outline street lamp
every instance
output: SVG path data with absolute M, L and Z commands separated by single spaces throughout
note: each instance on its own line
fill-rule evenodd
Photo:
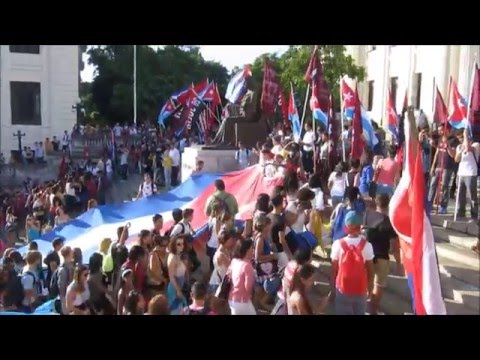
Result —
M 76 119 L 77 126 L 79 126 L 80 125 L 81 115 L 85 113 L 85 111 L 84 107 L 80 98 L 77 98 L 76 104 L 74 105 L 72 105 L 72 111 L 76 111 L 77 114 Z

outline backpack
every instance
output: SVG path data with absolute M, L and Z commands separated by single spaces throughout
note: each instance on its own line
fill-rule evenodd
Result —
M 340 245 L 343 251 L 339 260 L 339 268 L 336 280 L 336 288 L 344 295 L 364 295 L 367 291 L 367 273 L 363 256 L 362 251 L 368 241 L 363 236 L 358 245 L 349 245 L 344 238 L 340 240 Z
M 180 233 L 178 234 L 184 234 L 185 232 L 185 225 L 181 222 L 178 223 L 173 225 L 165 232 L 164 236 L 169 237 L 170 237 L 174 227 L 178 224 L 179 225 L 181 225 L 182 229 Z
M 58 283 L 60 270 L 64 268 L 63 264 L 59 267 L 58 267 L 52 275 L 50 282 L 50 290 L 49 295 L 50 299 L 54 299 L 58 297 L 60 294 L 59 285 Z M 67 274 L 67 284 L 71 283 L 72 277 L 67 268 L 65 268 L 65 270 Z
M 230 213 L 230 209 L 228 207 L 227 201 L 226 201 L 230 195 L 226 195 L 223 199 L 219 196 L 215 195 L 214 194 L 211 207 L 213 213 L 213 209 L 217 209 L 221 212 L 224 211 L 229 214 L 231 215 Z
M 22 282 L 22 278 L 27 275 L 34 277 L 34 283 L 36 278 L 35 276 L 32 272 L 28 271 L 25 273 L 16 275 L 16 277 L 12 285 L 11 292 L 11 302 L 18 307 L 21 307 L 25 296 Z
M 226 300 L 224 301 L 228 300 L 229 294 L 231 290 L 233 283 L 232 284 L 231 274 L 228 270 L 227 273 L 223 278 L 219 286 L 216 291 L 215 296 L 219 299 Z

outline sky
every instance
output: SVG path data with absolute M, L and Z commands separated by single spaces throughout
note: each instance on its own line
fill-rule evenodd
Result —
M 200 46 L 200 50 L 203 56 L 206 60 L 211 60 L 219 62 L 229 70 L 233 69 L 236 65 L 240 67 L 246 64 L 252 63 L 260 54 L 278 52 L 280 55 L 288 49 L 288 45 L 208 45 L 206 46 Z M 85 63 L 85 68 L 81 73 L 82 81 L 90 82 L 93 79 L 94 67 L 87 64 L 88 57 L 84 54 L 83 59 Z

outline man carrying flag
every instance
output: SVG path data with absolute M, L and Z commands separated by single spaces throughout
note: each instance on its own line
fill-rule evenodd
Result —
M 417 133 L 415 127 L 415 117 L 412 110 L 408 110 L 408 120 L 405 130 L 405 168 L 400 181 L 390 202 L 390 217 L 392 225 L 399 237 L 403 261 L 411 289 L 415 315 L 438 315 L 447 314 L 442 296 L 433 232 L 425 210 L 425 180 L 423 172 L 422 155 Z

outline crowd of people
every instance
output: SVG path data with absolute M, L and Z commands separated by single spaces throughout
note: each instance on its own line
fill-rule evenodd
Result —
M 114 167 L 121 179 L 126 179 L 129 172 L 137 171 L 145 175 L 136 198 L 156 195 L 159 186 L 169 187 L 178 184 L 178 169 L 183 148 L 195 142 L 195 138 L 171 140 L 158 135 L 143 138 L 139 145 L 123 143 L 94 164 L 88 158 L 79 164 L 67 163 L 55 181 L 36 186 L 27 181 L 24 186 L 28 196 L 18 190 L 13 194 L 2 194 L 2 223 L 6 236 L 0 280 L 0 309 L 7 311 L 33 312 L 39 305 L 53 299 L 58 314 L 125 315 L 202 315 L 225 314 L 238 315 L 271 314 L 308 315 L 325 313 L 332 302 L 335 314 L 380 314 L 383 293 L 388 284 L 391 254 L 396 262 L 395 276 L 404 276 L 398 239 L 388 217 L 389 200 L 401 175 L 402 163 L 397 146 L 387 144 L 379 134 L 379 147 L 366 149 L 362 158 L 342 161 L 342 140 L 348 142 L 352 129 L 347 125 L 338 142 L 320 129 L 316 134 L 308 123 L 301 141 L 292 141 L 288 130 L 279 126 L 266 141 L 249 150 L 241 142 L 235 156 L 241 169 L 257 163 L 263 167 L 265 176 L 278 178 L 280 184 L 269 194 L 260 194 L 250 218 L 242 223 L 234 219 L 239 211 L 235 195 L 228 192 L 222 180 L 215 181 L 216 192 L 205 203 L 205 213 L 209 218 L 207 230 L 200 236 L 192 226 L 194 209 L 176 209 L 171 213 L 175 223 L 170 229 L 164 229 L 162 215 L 153 215 L 151 228 L 142 230 L 133 246 L 126 247 L 130 224 L 118 228 L 117 233 L 100 241 L 98 251 L 85 262 L 79 248 L 72 249 L 60 238 L 53 240 L 51 252 L 43 259 L 34 240 L 48 230 L 69 220 L 69 214 L 110 202 L 109 189 L 115 176 Z M 439 213 L 446 213 L 450 198 L 452 177 L 458 176 L 458 216 L 466 216 L 466 194 L 471 202 L 470 215 L 477 222 L 478 212 L 476 177 L 479 152 L 478 144 L 473 144 L 465 132 L 439 129 L 433 132 L 421 126 L 418 137 L 423 149 L 426 181 L 429 185 L 428 200 L 431 205 L 439 203 Z M 311 264 L 314 253 L 331 262 L 329 293 L 312 297 L 316 269 Z M 26 237 L 30 249 L 24 257 L 15 248 L 21 217 L 25 217 Z M 317 249 L 301 241 L 306 231 L 314 236 Z M 118 136 L 134 130 L 117 125 L 112 130 Z M 202 171 L 203 164 L 200 160 L 195 171 Z M 115 152 L 119 159 L 108 157 Z

